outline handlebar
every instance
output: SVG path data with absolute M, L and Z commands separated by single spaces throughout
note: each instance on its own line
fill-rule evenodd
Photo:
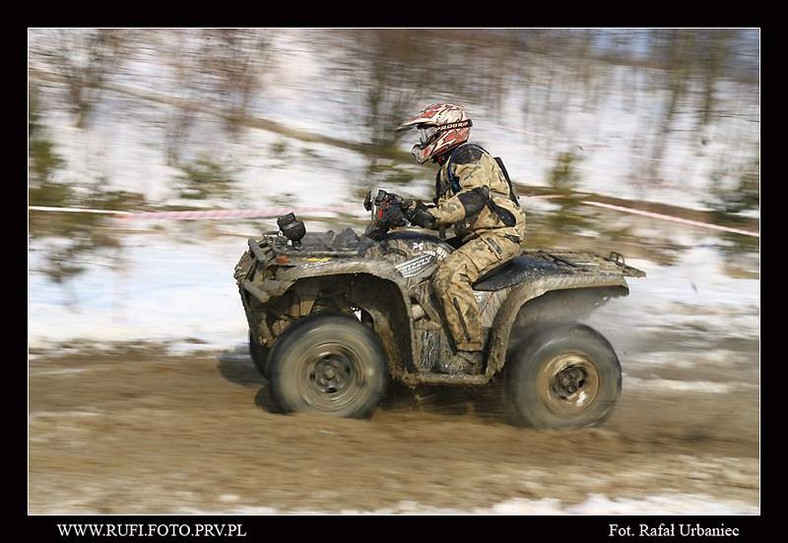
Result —
M 394 193 L 390 193 L 380 188 L 374 198 L 372 196 L 372 190 L 368 192 L 364 202 L 365 209 L 371 212 L 371 221 L 364 234 L 373 239 L 377 240 L 383 237 L 390 228 L 404 226 L 408 225 L 405 215 L 405 210 L 411 205 L 410 201 Z

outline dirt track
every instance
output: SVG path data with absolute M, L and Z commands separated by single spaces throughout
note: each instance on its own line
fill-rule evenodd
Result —
M 442 512 L 523 514 L 593 512 L 593 502 L 608 511 L 633 500 L 651 504 L 651 513 L 748 514 L 759 513 L 759 409 L 757 341 L 732 341 L 714 347 L 730 353 L 727 364 L 716 363 L 715 381 L 701 390 L 694 383 L 709 380 L 709 372 L 675 365 L 657 372 L 627 368 L 624 358 L 624 393 L 613 415 L 602 428 L 568 432 L 521 429 L 509 426 L 496 390 L 394 389 L 369 421 L 273 413 L 265 382 L 257 374 L 243 348 L 215 355 L 173 356 L 156 347 L 80 352 L 58 358 L 35 357 L 30 363 L 29 468 L 29 512 L 121 514 L 347 512 L 420 513 Z M 654 345 L 681 340 L 675 335 L 652 338 Z M 694 345 L 695 356 L 703 358 L 708 345 Z M 682 388 L 658 386 L 665 382 L 688 384 Z M 646 357 L 646 351 L 626 356 Z

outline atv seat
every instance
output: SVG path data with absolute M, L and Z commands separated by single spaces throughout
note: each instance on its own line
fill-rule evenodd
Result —
M 530 276 L 547 274 L 556 272 L 558 268 L 555 263 L 530 255 L 521 255 L 488 272 L 478 279 L 473 285 L 473 289 L 479 291 L 496 291 L 516 285 L 523 282 Z

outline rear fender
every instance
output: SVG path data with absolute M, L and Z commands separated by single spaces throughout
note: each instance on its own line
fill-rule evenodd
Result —
M 611 276 L 607 278 L 587 278 L 583 277 L 547 278 L 520 285 L 511 289 L 509 295 L 497 313 L 488 341 L 487 375 L 492 375 L 503 368 L 509 350 L 523 339 L 521 334 L 542 325 L 561 322 L 576 321 L 583 318 L 605 303 L 609 298 L 629 295 L 629 289 L 625 279 L 620 276 Z

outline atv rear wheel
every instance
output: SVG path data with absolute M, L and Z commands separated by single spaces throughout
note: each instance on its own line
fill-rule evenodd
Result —
M 621 392 L 621 368 L 617 355 L 608 341 L 597 331 L 585 325 L 575 323 L 539 331 L 520 346 L 506 365 L 505 380 L 506 399 L 514 425 L 546 429 L 563 429 L 580 428 L 598 425 L 609 416 Z
M 371 329 L 353 318 L 333 315 L 319 315 L 305 318 L 284 332 L 275 342 L 269 356 L 268 369 L 272 399 L 283 412 L 315 412 L 350 418 L 364 418 L 370 416 L 382 396 L 386 381 L 386 358 L 379 340 Z

